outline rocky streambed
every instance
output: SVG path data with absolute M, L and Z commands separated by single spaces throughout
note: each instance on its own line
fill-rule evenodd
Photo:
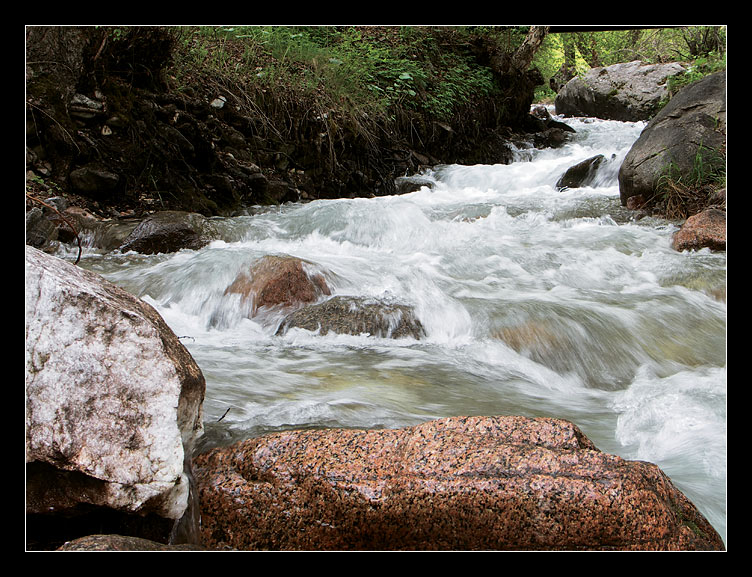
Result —
M 602 451 L 571 419 L 494 414 L 438 418 L 407 426 L 298 427 L 204 448 L 206 378 L 185 345 L 187 336 L 175 334 L 152 305 L 93 273 L 28 245 L 50 250 L 50 243 L 75 241 L 71 228 L 98 250 L 130 250 L 142 255 L 178 254 L 215 255 L 205 249 L 220 241 L 212 219 L 192 212 L 159 211 L 144 219 L 104 220 L 54 197 L 45 200 L 51 207 L 27 212 L 26 315 L 27 548 L 31 549 L 118 550 L 723 550 L 723 538 L 658 465 Z M 516 190 L 499 205 L 485 206 L 514 172 L 476 188 L 462 181 L 469 203 L 456 209 L 442 184 L 433 200 L 431 219 L 416 207 L 431 188 L 423 181 L 411 184 L 419 195 L 407 202 L 384 202 L 390 223 L 365 202 L 351 206 L 347 216 L 376 216 L 380 226 L 366 248 L 367 258 L 424 253 L 435 258 L 457 252 L 444 241 L 449 228 L 462 240 L 477 226 L 482 234 L 468 236 L 477 255 L 456 268 L 473 273 L 448 297 L 435 290 L 425 294 L 447 318 L 459 308 L 441 307 L 457 298 L 467 304 L 485 301 L 476 278 L 484 279 L 484 291 L 520 282 L 526 295 L 554 278 L 563 301 L 540 318 L 516 318 L 533 304 L 515 299 L 514 315 L 489 328 L 493 339 L 552 369 L 574 375 L 591 362 L 597 371 L 580 377 L 600 382 L 622 370 L 621 360 L 608 367 L 592 339 L 573 342 L 574 359 L 561 357 L 553 327 L 565 326 L 601 336 L 602 323 L 577 320 L 561 307 L 613 291 L 610 274 L 621 271 L 636 254 L 640 263 L 629 273 L 643 284 L 628 290 L 671 305 L 668 315 L 676 323 L 672 300 L 688 292 L 683 310 L 701 310 L 702 334 L 713 340 L 716 317 L 703 309 L 707 295 L 717 295 L 717 283 L 668 267 L 666 274 L 642 270 L 666 235 L 662 225 L 644 248 L 626 249 L 621 237 L 610 251 L 613 220 L 564 206 L 575 188 L 589 189 L 594 172 L 612 159 L 607 153 L 594 169 L 590 155 L 584 179 L 563 181 L 558 168 L 550 186 L 560 181 L 559 194 L 535 200 L 556 207 L 554 217 L 542 218 Z M 225 279 L 226 271 L 212 279 L 222 303 L 208 318 L 210 328 L 242 316 L 277 339 L 299 334 L 374 335 L 381 339 L 421 342 L 442 323 L 401 295 L 338 294 L 343 274 L 321 247 L 335 239 L 337 256 L 363 241 L 362 231 L 336 225 L 325 242 L 311 230 L 303 236 L 318 240 L 314 251 L 296 237 L 282 235 L 284 247 L 326 259 L 294 257 L 276 250 Z M 687 220 L 688 227 L 671 236 L 673 251 L 725 249 L 725 189 L 721 208 Z M 559 248 L 565 259 L 553 258 L 553 247 L 530 249 L 535 229 L 546 229 L 548 242 L 583 226 L 600 238 L 599 248 L 606 252 L 603 270 L 579 264 L 578 235 Z M 629 159 L 620 205 L 649 214 L 632 167 Z M 690 346 L 681 339 L 656 351 L 652 326 L 647 354 L 685 364 Z M 644 230 L 627 226 L 629 247 Z M 504 268 L 472 268 L 507 258 Z M 702 264 L 710 258 L 703 252 L 686 260 Z M 492 253 L 481 259 L 487 240 L 494 239 Z M 499 270 L 518 272 L 498 283 Z M 423 274 L 431 258 L 410 271 Z M 167 299 L 180 301 L 179 292 L 166 291 Z M 216 269 L 203 265 L 200 280 Z M 663 116 L 653 124 L 659 132 L 665 126 Z M 557 129 L 563 143 L 569 130 Z M 527 248 L 517 256 L 517 241 Z M 188 262 L 181 279 L 193 270 Z
M 62 546 L 64 550 L 178 549 L 221 550 L 718 550 L 725 548 L 717 532 L 656 465 L 631 461 L 600 451 L 573 423 L 558 419 L 499 416 L 452 417 L 396 430 L 319 429 L 278 432 L 194 455 L 195 443 L 202 430 L 203 375 L 176 336 L 151 307 L 99 277 L 27 246 L 27 448 L 27 508 L 29 537 L 36 547 Z M 298 295 L 282 260 L 268 267 L 268 287 L 259 280 L 249 295 L 272 294 Z M 305 310 L 305 302 L 285 300 L 273 305 Z M 115 536 L 90 538 L 86 532 L 101 533 L 104 527 Z M 312 282 L 309 275 L 299 274 L 298 283 Z

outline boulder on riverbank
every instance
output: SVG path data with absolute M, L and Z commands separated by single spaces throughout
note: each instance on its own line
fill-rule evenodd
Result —
M 364 430 L 336 429 L 280 432 L 244 441 L 230 447 L 214 449 L 196 458 L 197 481 L 200 491 L 204 545 L 211 548 L 227 547 L 243 550 L 723 550 L 722 540 L 705 518 L 654 464 L 624 460 L 600 451 L 572 424 L 561 420 L 518 417 L 452 417 L 400 430 Z
M 592 68 L 585 75 L 573 78 L 559 91 L 555 100 L 556 114 L 568 116 L 586 116 L 609 120 L 626 121 L 636 121 L 647 120 L 656 114 L 662 101 L 668 97 L 666 82 L 668 78 L 684 71 L 684 67 L 680 63 L 648 64 L 637 61 L 602 67 Z
M 106 525 L 131 530 L 164 543 L 190 508 L 191 488 L 190 476 L 192 443 L 203 431 L 204 376 L 192 357 L 153 308 L 93 273 L 26 246 L 26 491 L 27 537 L 31 543 L 64 539 L 98 531 Z
M 146 254 L 171 253 L 185 248 L 196 250 L 206 245 L 212 237 L 211 228 L 208 221 L 204 216 L 197 213 L 182 211 L 159 211 L 145 218 L 135 227 L 119 248 L 123 252 L 133 251 Z
M 647 125 L 626 156 L 619 171 L 619 187 L 622 206 L 634 208 L 661 202 L 661 185 L 663 181 L 693 182 L 700 176 L 706 176 L 725 169 L 726 125 L 726 72 L 724 70 L 708 76 L 680 90 L 656 116 Z

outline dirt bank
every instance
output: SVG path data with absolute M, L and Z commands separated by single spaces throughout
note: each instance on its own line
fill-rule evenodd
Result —
M 377 118 L 332 105 L 331 95 L 303 94 L 284 84 L 271 91 L 212 76 L 209 69 L 194 69 L 177 81 L 170 66 L 176 49 L 174 34 L 155 28 L 134 29 L 120 36 L 95 27 L 75 28 L 40 27 L 27 29 L 27 205 L 52 195 L 65 195 L 71 203 L 102 216 L 139 216 L 155 210 L 191 210 L 208 216 L 233 214 L 250 205 L 314 199 L 394 194 L 396 177 L 413 174 L 427 166 L 445 163 L 510 163 L 510 142 L 533 138 L 547 129 L 528 115 L 538 77 L 534 73 L 512 74 L 497 79 L 498 91 L 458 107 L 449 123 L 404 108 L 394 108 L 392 116 Z M 480 59 L 485 48 L 475 47 Z

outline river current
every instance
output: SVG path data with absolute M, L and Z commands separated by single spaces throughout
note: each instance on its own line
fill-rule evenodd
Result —
M 207 380 L 204 444 L 209 447 L 280 429 L 319 427 L 394 428 L 452 415 L 520 415 L 571 419 L 602 451 L 657 464 L 694 503 L 726 540 L 726 253 L 674 251 L 669 244 L 679 223 L 651 218 L 637 219 L 620 205 L 617 174 L 621 162 L 645 124 L 585 119 L 564 119 L 577 133 L 562 149 L 519 150 L 519 160 L 509 165 L 442 166 L 422 175 L 433 184 L 402 196 L 317 201 L 256 209 L 250 215 L 212 219 L 222 235 L 203 249 L 166 255 L 104 254 L 87 248 L 81 263 L 154 306 L 196 359 Z M 324 268 L 333 294 L 381 297 L 413 306 L 427 333 L 422 340 L 311 333 L 297 328 L 276 337 L 278 318 L 269 314 L 247 319 L 224 291 L 240 271 L 266 254 L 290 254 Z M 591 186 L 558 191 L 555 183 L 567 168 L 598 153 L 607 156 Z

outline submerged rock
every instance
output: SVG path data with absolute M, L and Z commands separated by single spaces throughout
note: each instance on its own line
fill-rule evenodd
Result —
M 162 520 L 167 535 L 188 510 L 190 499 L 190 457 L 195 439 L 201 435 L 205 382 L 201 371 L 187 350 L 152 307 L 93 273 L 26 246 L 26 513 L 35 516 L 33 531 L 45 532 L 45 525 L 68 529 L 78 524 L 71 520 L 97 511 L 110 519 L 120 513 L 142 518 L 150 514 Z
M 293 306 L 313 302 L 331 293 L 324 275 L 314 265 L 296 257 L 285 255 L 267 255 L 255 262 L 248 271 L 241 272 L 226 290 L 225 294 L 239 294 L 242 300 L 249 308 L 250 316 L 255 316 L 260 307 Z
M 411 176 L 402 176 L 395 179 L 396 194 L 405 194 L 417 191 L 424 187 L 431 189 L 435 184 L 434 180 L 418 175 Z
M 196 458 L 205 547 L 225 547 L 248 550 L 723 550 L 723 542 L 711 525 L 655 465 L 622 459 L 599 451 L 577 427 L 565 420 L 510 417 L 452 417 L 398 430 L 366 430 L 336 429 L 279 432 L 210 451 Z
M 292 328 L 301 328 L 324 335 L 330 332 L 354 335 L 366 334 L 384 338 L 393 338 L 410 337 L 418 339 L 426 335 L 420 320 L 416 317 L 412 308 L 406 305 L 386 302 L 369 298 L 337 296 L 318 304 L 302 307 L 286 317 L 278 329 L 277 334 L 283 334 Z

